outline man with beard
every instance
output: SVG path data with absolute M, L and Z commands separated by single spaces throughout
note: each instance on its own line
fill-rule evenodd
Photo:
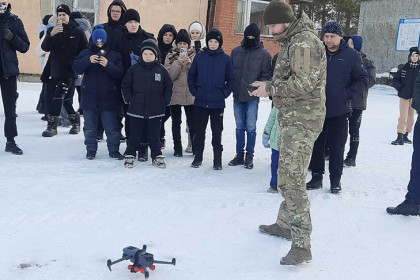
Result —
M 234 103 L 234 113 L 236 124 L 236 155 L 234 159 L 229 162 L 229 166 L 235 166 L 242 165 L 248 169 L 253 169 L 253 160 L 256 137 L 256 126 L 258 111 L 259 98 L 248 94 L 250 84 L 256 81 L 265 81 L 270 80 L 272 76 L 271 65 L 271 56 L 268 51 L 264 48 L 263 44 L 260 40 L 260 29 L 255 23 L 251 23 L 244 31 L 244 38 L 240 46 L 234 48 L 231 55 L 231 59 L 234 70 L 236 84 L 233 91 Z M 245 146 L 245 132 L 247 140 Z M 244 148 L 246 151 L 246 157 L 244 153 Z
M 10 152 L 16 155 L 20 155 L 24 152 L 15 144 L 14 138 L 18 135 L 16 123 L 16 102 L 18 97 L 17 88 L 17 76 L 19 75 L 18 60 L 16 52 L 26 53 L 28 51 L 30 43 L 22 22 L 16 15 L 11 14 L 11 5 L 6 1 L 0 1 L 0 36 L 1 40 L 0 45 L 0 83 L 5 119 L 4 131 L 6 139 L 7 139 L 5 151 Z

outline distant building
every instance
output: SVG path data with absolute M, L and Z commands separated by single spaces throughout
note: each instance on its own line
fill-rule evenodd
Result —
M 375 63 L 378 73 L 383 72 L 389 72 L 392 68 L 396 67 L 400 64 L 407 62 L 408 51 L 396 51 L 396 43 L 398 28 L 400 19 L 420 19 L 420 5 L 419 0 L 362 0 L 361 5 L 359 24 L 359 28 L 358 33 L 364 38 L 363 50 Z M 419 38 L 419 34 L 420 30 L 413 30 L 413 36 Z

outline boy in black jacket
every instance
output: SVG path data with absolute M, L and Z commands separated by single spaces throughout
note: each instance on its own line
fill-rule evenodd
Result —
M 118 113 L 121 106 L 120 95 L 117 89 L 117 82 L 123 75 L 123 69 L 122 60 L 120 54 L 110 49 L 107 43 L 107 34 L 102 25 L 98 25 L 94 30 L 92 36 L 92 43 L 90 47 L 82 52 L 75 60 L 73 67 L 74 72 L 80 75 L 84 74 L 82 85 L 81 108 L 84 112 L 84 129 L 85 143 L 87 151 L 86 158 L 90 160 L 95 158 L 98 145 L 96 140 L 98 123 L 98 118 L 101 118 L 107 137 L 107 141 L 109 156 L 120 160 L 125 158 L 119 153 L 120 137 L 120 133 L 118 127 Z
M 128 136 L 127 149 L 125 153 L 126 160 L 124 166 L 129 168 L 133 167 L 137 151 L 140 147 L 140 141 L 146 127 L 149 140 L 148 141 L 151 151 L 151 156 L 153 161 L 153 165 L 162 168 L 167 168 L 161 151 L 160 134 L 162 118 L 165 114 L 166 106 L 170 105 L 173 84 L 168 72 L 160 63 L 159 50 L 154 39 L 147 39 L 142 44 L 140 48 L 140 55 L 138 63 L 134 64 L 127 72 L 123 80 L 122 85 L 123 98 L 128 107 L 127 115 L 129 119 L 130 133 Z

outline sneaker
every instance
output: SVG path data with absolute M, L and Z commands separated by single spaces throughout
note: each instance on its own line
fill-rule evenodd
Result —
M 247 169 L 253 169 L 254 165 L 253 167 L 253 155 L 249 154 L 246 154 L 245 158 L 244 167 Z
M 23 153 L 23 152 L 14 141 L 12 142 L 6 142 L 5 152 L 9 152 L 16 155 L 22 155 Z
M 281 226 L 276 223 L 275 223 L 271 225 L 260 225 L 259 227 L 259 231 L 262 233 L 279 237 L 290 241 L 292 239 L 291 230 L 292 229 L 288 229 Z
M 129 168 L 133 168 L 134 166 L 134 161 L 135 157 L 132 155 L 126 155 L 125 158 L 124 167 Z
M 312 190 L 319 189 L 323 187 L 322 185 L 323 175 L 318 173 L 314 173 L 312 174 L 312 178 L 306 185 L 306 189 L 308 190 Z
M 244 165 L 245 161 L 244 160 L 244 153 L 238 153 L 228 164 L 229 166 L 233 166 Z
M 278 191 L 277 187 L 269 187 L 267 190 L 268 193 L 278 193 Z
M 281 259 L 280 264 L 283 265 L 297 265 L 310 262 L 312 260 L 312 256 L 311 251 L 310 249 L 296 247 L 292 247 L 291 249 L 286 256 Z
M 162 169 L 166 168 L 166 165 L 165 160 L 164 162 L 165 157 L 161 155 L 158 155 L 154 160 L 153 158 L 152 165 Z
M 112 158 L 119 160 L 123 160 L 124 158 L 124 156 L 118 151 L 114 151 L 116 152 L 111 152 L 109 153 L 109 157 Z
M 344 161 L 344 166 L 348 167 L 352 167 L 356 166 L 355 158 L 351 157 L 347 157 Z
M 330 190 L 332 194 L 336 194 L 340 193 L 342 189 L 341 186 L 341 184 L 338 180 L 338 182 L 331 182 L 331 185 Z
M 386 210 L 388 214 L 395 215 L 406 215 L 404 216 L 415 215 L 413 216 L 419 215 L 420 217 L 420 204 L 413 200 L 409 199 L 406 198 L 402 203 L 395 207 L 388 207 Z
M 87 151 L 86 156 L 87 159 L 89 160 L 93 160 L 96 156 L 96 151 Z
M 198 160 L 199 159 L 194 159 L 192 163 L 191 162 L 191 167 L 194 168 L 198 168 L 202 165 L 202 161 Z

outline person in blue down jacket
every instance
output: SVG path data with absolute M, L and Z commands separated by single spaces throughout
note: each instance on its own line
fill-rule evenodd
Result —
M 188 74 L 188 84 L 191 94 L 196 97 L 194 102 L 195 116 L 195 126 L 196 130 L 193 142 L 194 159 L 190 167 L 197 168 L 202 165 L 205 139 L 205 133 L 209 118 L 210 118 L 212 133 L 212 142 L 214 158 L 213 163 L 213 169 L 218 170 L 222 170 L 222 154 L 223 148 L 221 141 L 223 126 L 223 117 L 225 105 L 225 99 L 230 95 L 234 88 L 235 79 L 232 65 L 229 56 L 222 50 L 223 40 L 222 33 L 216 29 L 211 29 L 206 37 L 207 46 L 197 54 L 192 64 Z
M 107 144 L 110 157 L 122 160 L 124 157 L 119 153 L 120 135 L 118 125 L 118 113 L 121 107 L 120 94 L 117 90 L 117 82 L 123 75 L 123 68 L 121 56 L 118 52 L 111 50 L 107 44 L 107 33 L 100 24 L 95 29 L 92 35 L 92 43 L 88 49 L 83 50 L 75 60 L 73 64 L 73 69 L 75 73 L 80 75 L 84 74 L 82 85 L 81 108 L 84 112 L 84 125 L 83 130 L 85 138 L 85 143 L 87 151 L 86 158 L 91 160 L 95 158 L 98 146 L 96 138 L 99 117 L 101 118 L 107 137 Z
M 312 169 L 312 177 L 311 181 L 307 183 L 307 190 L 322 188 L 322 184 L 323 174 L 325 170 L 325 143 L 329 142 L 330 156 L 329 168 L 330 176 L 330 192 L 335 194 L 341 192 L 341 179 L 343 168 L 344 151 L 348 133 L 348 119 L 352 111 L 351 103 L 352 99 L 355 95 L 361 94 L 367 89 L 368 83 L 368 74 L 365 69 L 360 54 L 355 50 L 349 47 L 343 38 L 343 33 L 340 24 L 336 22 L 329 22 L 323 29 L 323 38 L 326 49 L 327 57 L 326 109 L 326 118 L 324 123 L 323 130 L 314 144 L 313 152 L 310 165 Z
M 231 55 L 231 59 L 234 70 L 235 78 L 235 89 L 233 93 L 234 101 L 234 113 L 236 124 L 236 155 L 234 159 L 229 162 L 229 166 L 235 166 L 242 165 L 248 169 L 253 169 L 253 160 L 256 135 L 256 126 L 258 111 L 259 97 L 249 95 L 249 90 L 248 85 L 256 81 L 265 81 L 270 80 L 272 76 L 271 65 L 271 54 L 264 48 L 263 44 L 260 40 L 260 28 L 255 23 L 251 23 L 244 31 L 244 38 L 240 46 L 234 48 Z M 245 146 L 245 131 L 246 133 L 246 149 Z M 244 148 L 246 151 L 246 157 L 244 153 Z
M 15 143 L 14 138 L 18 135 L 16 121 L 16 102 L 18 97 L 17 88 L 17 76 L 19 75 L 18 60 L 16 52 L 25 53 L 29 50 L 30 43 L 22 22 L 18 16 L 11 14 L 11 4 L 6 1 L 1 1 L 0 6 L 0 36 L 1 40 L 0 45 L 0 78 L 1 92 L 4 110 L 5 120 L 4 131 L 6 139 L 7 139 L 5 151 L 18 155 L 23 154 L 22 150 Z

